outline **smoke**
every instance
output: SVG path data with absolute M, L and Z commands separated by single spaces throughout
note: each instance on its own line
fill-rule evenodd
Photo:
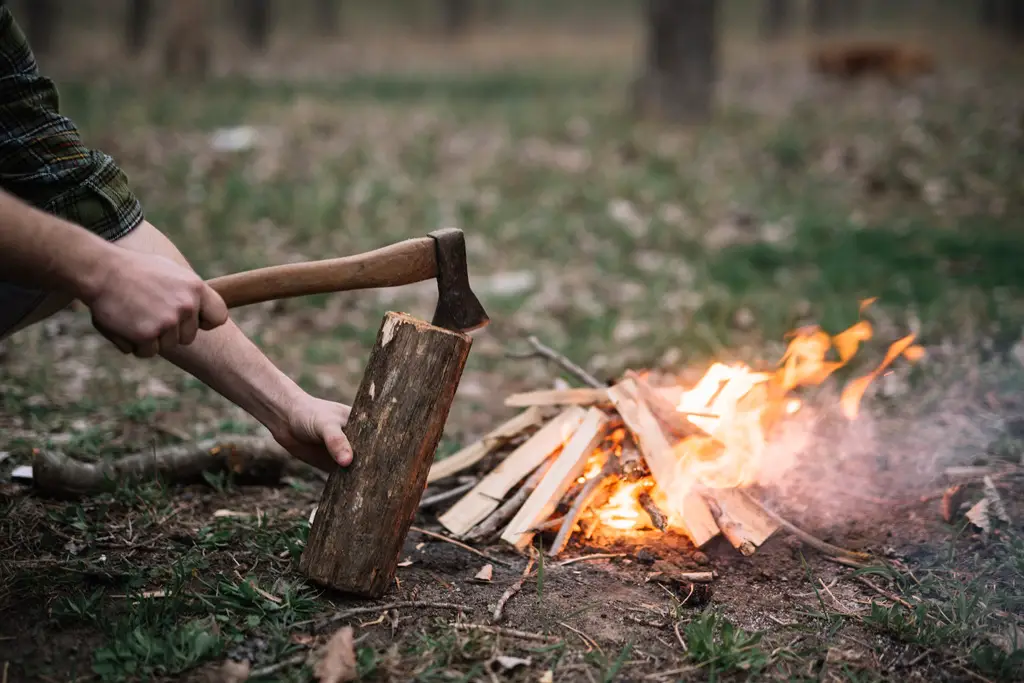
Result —
M 1008 407 L 998 397 L 1002 385 L 1024 386 L 1024 374 L 1019 366 L 996 361 L 985 365 L 960 353 L 939 353 L 918 369 L 900 368 L 873 384 L 861 407 L 861 414 L 851 422 L 839 413 L 839 386 L 825 385 L 806 398 L 803 409 L 780 425 L 770 440 L 759 480 L 765 501 L 796 524 L 820 529 L 857 521 L 869 521 L 893 516 L 898 507 L 942 488 L 947 467 L 975 464 L 986 458 L 993 443 L 1006 432 Z

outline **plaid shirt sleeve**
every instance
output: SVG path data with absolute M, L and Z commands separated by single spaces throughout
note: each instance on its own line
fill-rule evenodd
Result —
M 74 124 L 59 112 L 58 93 L 52 81 L 42 76 L 24 34 L 14 19 L 8 7 L 0 5 L 0 187 L 37 208 L 79 225 L 110 241 L 120 238 L 139 225 L 143 218 L 141 204 L 129 187 L 127 177 L 110 156 L 84 145 Z

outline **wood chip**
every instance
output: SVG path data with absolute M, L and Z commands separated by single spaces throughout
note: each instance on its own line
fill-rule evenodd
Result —
M 322 657 L 313 669 L 319 683 L 342 683 L 357 680 L 358 676 L 357 663 L 353 640 L 353 628 L 349 626 L 343 626 L 334 633 L 326 645 Z
M 483 582 L 490 582 L 493 577 L 493 565 L 487 564 L 480 569 L 474 577 L 475 580 Z

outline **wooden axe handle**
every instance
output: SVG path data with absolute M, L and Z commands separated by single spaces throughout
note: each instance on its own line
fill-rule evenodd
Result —
M 405 285 L 430 279 L 437 276 L 435 241 L 431 236 L 407 240 L 368 252 L 345 257 L 267 267 L 214 278 L 206 282 L 224 299 L 228 309 L 266 301 L 314 294 Z

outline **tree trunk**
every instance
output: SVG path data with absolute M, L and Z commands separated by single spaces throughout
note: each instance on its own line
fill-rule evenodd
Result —
M 1005 16 L 1005 11 L 1007 3 L 1003 0 L 981 0 L 980 7 L 979 18 L 983 27 L 998 31 Z
M 58 26 L 60 14 L 60 3 L 53 0 L 27 0 L 21 9 L 25 17 L 24 29 L 33 53 L 37 55 L 42 55 L 47 53 L 51 50 Z
M 127 50 L 133 56 L 142 52 L 148 42 L 152 23 L 153 7 L 152 0 L 129 0 L 126 13 L 125 37 Z
M 332 37 L 337 36 L 340 32 L 340 0 L 315 0 L 315 14 L 317 23 L 317 27 L 321 35 Z
M 639 115 L 681 123 L 699 123 L 707 121 L 711 115 L 718 69 L 716 18 L 719 3 L 714 0 L 647 0 L 647 27 L 646 70 L 634 86 L 634 104 Z
M 209 28 L 209 18 L 206 0 L 176 0 L 167 10 L 165 40 L 163 53 L 165 73 L 171 77 L 183 76 L 192 80 L 204 79 L 209 74 L 211 58 L 211 44 Z
M 353 449 L 353 463 L 347 468 L 336 468 L 325 487 L 300 562 L 300 570 L 313 581 L 349 593 L 372 598 L 381 597 L 392 584 L 403 545 L 418 508 L 432 462 L 471 347 L 470 336 L 433 326 L 402 314 L 388 312 L 382 324 L 353 404 L 346 431 Z
M 262 51 L 268 46 L 271 26 L 271 0 L 245 0 L 243 8 L 243 18 L 244 34 L 247 45 L 252 49 Z
M 445 35 L 451 38 L 456 38 L 465 34 L 469 27 L 473 8 L 471 0 L 442 0 L 442 25 Z
M 837 0 L 812 0 L 810 8 L 811 16 L 811 25 L 813 30 L 816 34 L 823 35 L 833 32 L 837 27 L 840 20 L 840 16 L 842 11 Z
M 1021 0 L 1015 0 L 1007 3 L 1006 29 L 1010 38 L 1015 41 L 1020 41 L 1024 40 L 1024 2 Z
M 789 30 L 792 17 L 792 0 L 763 0 L 762 4 L 761 25 L 761 35 L 768 40 L 777 39 L 785 35 Z

